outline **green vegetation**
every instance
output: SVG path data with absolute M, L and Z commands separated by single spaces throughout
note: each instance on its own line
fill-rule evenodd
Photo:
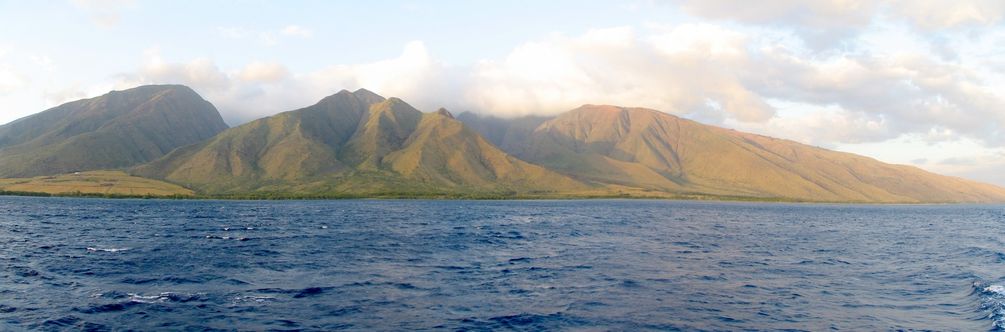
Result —
M 452 117 L 449 112 L 423 113 L 397 98 L 385 99 L 364 90 L 354 92 L 342 91 L 310 107 L 258 120 L 226 131 L 209 141 L 179 149 L 160 159 L 132 170 L 135 175 L 163 180 L 184 185 L 206 195 L 228 195 L 241 197 L 267 195 L 258 193 L 292 193 L 283 196 L 365 197 L 499 197 L 541 192 L 573 192 L 592 189 L 589 185 L 510 156 Z
M 0 175 L 19 179 L 0 179 L 0 194 L 99 197 L 155 197 L 215 199 L 344 199 L 367 198 L 410 199 L 509 199 L 642 198 L 705 200 L 890 203 L 949 202 L 1005 202 L 1005 188 L 929 173 L 913 167 L 885 164 L 872 159 L 768 137 L 708 126 L 649 109 L 587 105 L 550 119 L 538 117 L 507 120 L 461 115 L 470 126 L 443 110 L 424 114 L 398 98 L 386 99 L 366 90 L 342 91 L 308 107 L 265 118 L 226 130 L 214 108 L 186 87 L 152 85 L 67 104 L 0 127 Z M 74 171 L 90 169 L 127 169 L 123 171 Z
M 115 91 L 99 97 L 71 102 L 31 116 L 0 126 L 0 177 L 28 177 L 134 166 L 158 158 L 178 147 L 202 141 L 227 128 L 216 109 L 187 86 L 145 86 L 123 91 Z

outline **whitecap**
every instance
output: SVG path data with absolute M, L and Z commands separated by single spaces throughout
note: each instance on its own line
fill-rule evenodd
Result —
M 130 250 L 130 248 L 103 248 L 91 247 L 87 247 L 86 250 L 92 252 L 109 252 L 114 253 L 123 251 Z
M 188 294 L 169 292 L 162 292 L 156 295 L 143 295 L 132 293 L 128 293 L 129 301 L 140 303 L 149 303 L 176 302 L 187 302 L 201 298 L 203 295 L 202 293 Z
M 275 297 L 265 296 L 239 296 L 234 298 L 234 302 L 251 302 L 262 303 L 275 301 L 276 299 Z
M 167 293 L 163 293 L 159 295 L 145 296 L 137 294 L 131 293 L 127 293 L 130 297 L 129 300 L 133 302 L 146 303 L 153 303 L 166 301 L 168 298 Z
M 993 330 L 1005 330 L 1005 285 L 986 284 L 986 286 L 979 288 L 981 291 L 981 308 L 988 313 L 987 318 L 991 320 Z

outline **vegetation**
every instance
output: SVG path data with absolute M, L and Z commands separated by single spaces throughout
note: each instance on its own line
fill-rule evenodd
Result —
M 258 120 L 226 131 L 206 142 L 177 150 L 161 159 L 131 170 L 134 175 L 160 179 L 184 185 L 206 194 L 246 196 L 256 192 L 304 193 L 308 196 L 320 195 L 328 197 L 389 196 L 444 197 L 482 195 L 494 196 L 508 192 L 523 194 L 538 191 L 569 192 L 591 189 L 588 185 L 539 166 L 530 164 L 505 153 L 452 117 L 449 112 L 423 113 L 397 98 L 384 99 L 364 90 L 354 92 L 342 91 L 310 107 Z
M 466 115 L 462 123 L 445 110 L 424 114 L 398 98 L 386 99 L 366 90 L 342 91 L 308 107 L 265 118 L 226 130 L 214 108 L 189 89 L 176 86 L 149 86 L 71 103 L 0 127 L 0 176 L 35 173 L 49 175 L 0 180 L 0 194 L 118 197 L 155 197 L 225 199 L 351 199 L 355 198 L 496 199 L 637 198 L 712 200 L 898 203 L 939 202 L 1005 202 L 1005 188 L 929 173 L 913 167 L 885 164 L 872 159 L 768 137 L 708 126 L 649 109 L 588 105 L 552 118 L 495 119 Z M 72 172 L 68 170 L 96 168 L 128 170 Z M 130 168 L 125 167 L 161 156 L 150 162 Z
M 92 171 L 78 173 L 15 179 L 0 179 L 0 194 L 9 195 L 58 196 L 91 197 L 128 197 L 132 198 L 141 197 L 192 197 L 196 193 L 180 186 L 160 181 L 131 176 L 121 171 Z
M 115 91 L 99 97 L 71 102 L 31 116 L 0 126 L 0 177 L 28 177 L 69 173 L 83 171 L 129 167 L 154 160 L 176 148 L 205 140 L 227 128 L 215 107 L 185 86 L 168 85 L 164 86 L 145 86 L 123 91 Z
M 809 201 L 872 202 L 973 202 L 1005 201 L 1005 189 L 971 181 L 929 173 L 913 167 L 887 164 L 865 157 L 822 149 L 790 141 L 709 126 L 656 111 L 646 109 L 588 105 L 563 114 L 540 125 L 517 153 L 518 157 L 578 179 L 596 183 L 615 184 L 670 193 L 695 193 L 717 197 L 778 197 L 786 200 Z

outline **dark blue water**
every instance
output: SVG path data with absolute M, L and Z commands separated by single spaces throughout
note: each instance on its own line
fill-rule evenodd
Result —
M 630 201 L 303 201 L 279 202 L 116 200 L 2 197 L 0 207 L 0 330 L 332 330 L 495 329 L 678 330 L 826 330 L 886 330 L 890 329 L 991 330 L 1005 327 L 1005 206 L 869 206 Z

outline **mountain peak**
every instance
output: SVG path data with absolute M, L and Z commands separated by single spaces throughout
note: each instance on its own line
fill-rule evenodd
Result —
M 147 85 L 120 91 L 112 91 L 102 96 L 70 102 L 0 127 L 0 176 L 26 177 L 80 171 L 126 167 L 153 160 L 177 148 L 207 139 L 228 128 L 216 108 L 186 85 Z
M 132 92 L 155 91 L 167 91 L 171 90 L 180 91 L 193 91 L 191 88 L 185 85 L 177 84 L 153 84 L 149 85 L 144 85 L 131 88 L 123 90 L 113 90 L 109 93 L 125 93 Z
M 449 118 L 454 119 L 454 118 L 453 114 L 446 109 L 442 107 L 435 112 L 435 113 L 439 115 L 445 116 Z
M 353 94 L 362 101 L 368 104 L 378 103 L 387 99 L 371 91 L 361 88 L 356 90 Z
M 335 93 L 322 98 L 322 100 L 331 99 L 342 98 L 350 96 L 354 96 L 355 95 L 351 92 L 345 89 L 342 89 Z
M 352 92 L 345 89 L 341 89 L 336 93 L 328 96 L 319 101 L 316 105 L 345 105 L 355 103 L 363 104 L 364 106 L 379 103 L 385 101 L 384 98 L 369 91 L 362 89 Z

